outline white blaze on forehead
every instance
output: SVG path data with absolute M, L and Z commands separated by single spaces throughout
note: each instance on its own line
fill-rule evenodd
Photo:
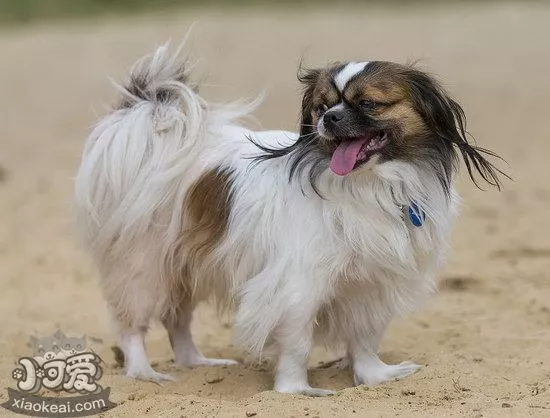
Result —
M 339 110 L 343 110 L 344 108 L 344 106 L 342 102 L 340 102 L 340 103 L 330 108 L 329 111 L 335 110 L 335 111 Z M 327 113 L 329 113 L 328 111 Z
M 339 72 L 334 79 L 336 85 L 340 92 L 342 92 L 349 80 L 364 69 L 368 62 L 350 62 L 341 70 Z

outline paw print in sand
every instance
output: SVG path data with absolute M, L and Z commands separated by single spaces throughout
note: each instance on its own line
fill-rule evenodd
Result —
M 45 376 L 45 370 L 41 368 L 40 368 L 36 370 L 36 375 L 39 379 L 43 379 Z
M 19 368 L 12 370 L 12 376 L 14 380 L 20 381 L 24 379 L 24 374 L 25 374 L 23 370 Z

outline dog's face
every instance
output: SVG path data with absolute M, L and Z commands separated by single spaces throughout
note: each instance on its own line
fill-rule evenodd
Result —
M 319 145 L 331 159 L 330 167 L 337 175 L 346 175 L 369 162 L 385 161 L 396 158 L 413 159 L 419 148 L 433 138 L 431 127 L 427 121 L 433 115 L 426 115 L 419 105 L 421 91 L 415 85 L 415 73 L 403 66 L 386 62 L 375 62 L 371 63 L 351 63 L 314 71 L 306 82 L 310 91 L 306 94 L 302 109 L 303 133 L 308 134 L 318 131 Z
M 322 169 L 318 166 L 329 167 L 337 176 L 358 175 L 378 164 L 393 160 L 428 165 L 435 169 L 443 185 L 447 190 L 459 155 L 464 158 L 470 175 L 474 181 L 473 170 L 477 171 L 489 183 L 498 186 L 499 182 L 493 167 L 479 152 L 488 152 L 470 145 L 466 137 L 464 112 L 460 106 L 446 94 L 437 82 L 427 74 L 412 67 L 389 62 L 376 61 L 368 63 L 335 64 L 323 69 L 306 70 L 299 77 L 305 88 L 302 104 L 300 140 L 287 150 L 294 154 L 294 171 L 298 171 L 309 164 L 315 166 L 310 176 L 311 181 Z

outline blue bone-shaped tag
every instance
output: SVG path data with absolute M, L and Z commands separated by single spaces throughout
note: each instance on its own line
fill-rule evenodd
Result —
M 412 224 L 417 227 L 421 227 L 422 226 L 424 222 L 426 217 L 425 212 L 420 209 L 417 204 L 413 202 L 409 205 L 408 209 L 409 217 L 411 221 Z

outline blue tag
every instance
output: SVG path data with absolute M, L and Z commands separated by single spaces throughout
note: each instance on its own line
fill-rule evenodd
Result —
M 411 203 L 411 204 L 408 208 L 409 217 L 413 225 L 417 227 L 421 227 L 422 226 L 424 222 L 426 217 L 425 212 L 420 209 L 416 203 Z

